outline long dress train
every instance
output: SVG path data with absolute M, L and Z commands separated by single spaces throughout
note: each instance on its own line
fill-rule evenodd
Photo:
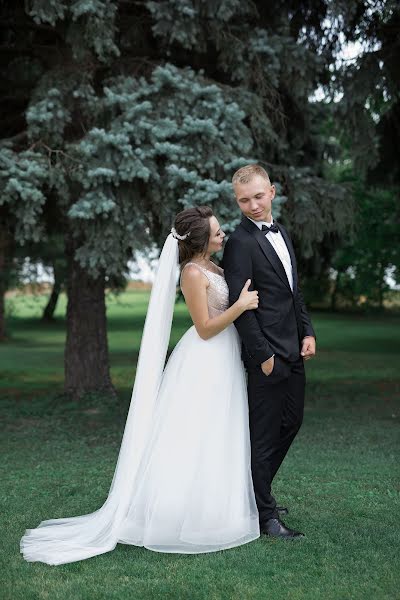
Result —
M 119 459 L 108 499 L 97 512 L 77 517 L 44 521 L 35 529 L 27 530 L 21 541 L 21 550 L 26 560 L 58 564 L 70 562 L 112 550 L 118 542 L 142 546 L 154 551 L 177 553 L 201 553 L 226 549 L 249 542 L 259 537 L 259 523 L 251 476 L 247 396 L 245 374 L 240 355 L 240 342 L 235 328 L 232 324 L 219 334 L 206 341 L 201 339 L 193 326 L 185 333 L 173 351 L 154 391 L 154 401 L 150 411 L 138 402 L 137 411 L 128 417 Z M 208 271 L 197 265 L 209 280 L 208 300 L 210 318 L 228 307 L 228 289 L 223 275 Z M 150 378 L 151 362 L 142 370 Z M 151 384 L 143 379 L 143 386 Z

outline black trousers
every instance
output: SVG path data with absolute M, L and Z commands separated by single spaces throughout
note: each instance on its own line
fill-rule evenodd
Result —
M 259 366 L 252 368 L 248 368 L 248 391 L 252 470 L 252 475 L 256 501 L 259 513 L 260 523 L 264 523 L 268 518 L 277 518 L 276 502 L 271 492 L 272 482 L 289 448 L 302 424 L 304 408 L 305 382 L 304 360 L 300 358 L 295 362 L 288 363 L 275 354 L 274 369 L 270 375 L 266 376 Z

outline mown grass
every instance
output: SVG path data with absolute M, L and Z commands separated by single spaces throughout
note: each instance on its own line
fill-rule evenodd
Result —
M 234 550 L 195 556 L 163 555 L 135 547 L 120 545 L 113 552 L 81 562 L 55 567 L 24 561 L 19 553 L 19 540 L 25 529 L 36 526 L 42 519 L 82 514 L 98 509 L 106 497 L 112 477 L 130 397 L 148 295 L 139 291 L 109 298 L 108 307 L 112 378 L 118 389 L 118 401 L 91 395 L 80 403 L 68 402 L 62 394 L 65 297 L 61 299 L 55 324 L 43 325 L 38 319 L 45 298 L 23 296 L 14 300 L 9 321 L 10 341 L 0 346 L 0 393 L 3 430 L 0 467 L 2 479 L 1 507 L 3 528 L 1 539 L 2 581 L 0 597 L 6 599 L 89 599 L 253 600 L 398 599 L 400 583 L 398 553 L 400 539 L 399 520 L 399 377 L 400 318 L 318 314 L 312 315 L 318 336 L 318 358 L 306 364 L 308 384 L 305 422 L 276 480 L 275 495 L 291 510 L 286 522 L 306 532 L 306 539 L 293 543 L 263 538 Z M 177 306 L 171 348 L 190 323 L 183 304 Z

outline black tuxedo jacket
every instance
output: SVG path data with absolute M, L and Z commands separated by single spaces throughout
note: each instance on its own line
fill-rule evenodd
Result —
M 296 261 L 292 243 L 284 227 L 279 224 L 279 228 L 284 239 L 290 255 L 293 272 L 293 293 L 290 287 L 282 262 L 263 232 L 248 218 L 243 217 L 241 223 L 230 236 L 226 244 L 223 259 L 224 274 L 229 288 L 229 300 L 231 306 L 237 300 L 247 279 L 251 279 L 250 290 L 259 290 L 259 305 L 257 309 L 246 311 L 234 322 L 242 341 L 242 357 L 246 366 L 254 366 L 263 362 L 275 354 L 288 361 L 296 361 L 300 356 L 301 341 L 305 337 L 315 335 L 298 283 Z

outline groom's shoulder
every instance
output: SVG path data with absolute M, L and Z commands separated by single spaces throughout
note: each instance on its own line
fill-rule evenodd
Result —
M 247 246 L 251 241 L 251 237 L 245 229 L 239 225 L 233 232 L 229 234 L 229 237 L 227 243 L 231 246 Z
M 253 249 L 254 239 L 244 227 L 240 225 L 231 233 L 230 233 L 224 249 L 224 259 L 227 259 L 227 257 L 238 257 L 250 254 L 252 254 Z
M 229 239 L 236 239 L 240 238 L 242 234 L 240 225 L 236 227 L 236 229 L 229 234 Z
M 229 236 L 229 239 L 240 240 L 251 239 L 252 237 L 245 227 L 243 226 L 242 221 Z

